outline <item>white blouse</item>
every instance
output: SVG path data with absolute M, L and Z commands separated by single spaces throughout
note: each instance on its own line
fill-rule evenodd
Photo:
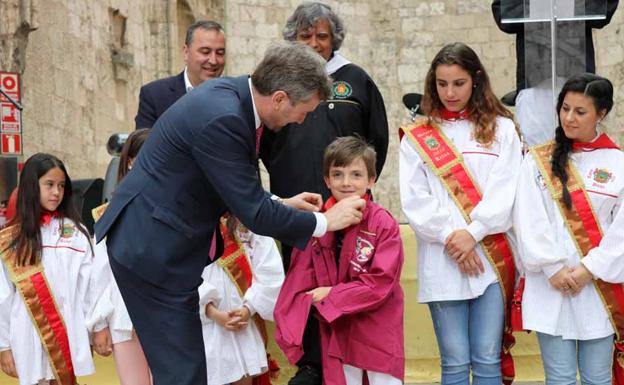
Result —
M 200 315 L 203 325 L 203 336 L 206 353 L 208 385 L 218 385 L 230 383 L 238 380 L 245 375 L 255 376 L 266 371 L 268 367 L 265 347 L 253 318 L 249 320 L 247 327 L 237 332 L 228 331 L 205 315 L 207 304 L 211 303 L 221 311 L 226 311 L 240 308 L 244 305 L 249 308 L 252 315 L 258 313 L 264 320 L 273 320 L 273 312 L 279 292 L 284 280 L 284 272 L 281 258 L 273 238 L 258 235 L 248 231 L 236 231 L 251 262 L 252 284 L 242 299 L 237 288 L 225 271 L 216 261 L 205 268 L 202 275 L 203 281 L 198 290 L 200 298 Z
M 133 325 L 122 297 L 110 267 L 106 244 L 104 239 L 100 243 L 94 246 L 95 253 L 91 283 L 96 300 L 91 312 L 87 318 L 87 327 L 92 332 L 96 332 L 108 327 L 111 334 L 113 344 L 117 344 L 130 340 L 132 337 Z
M 526 283 L 522 305 L 523 324 L 525 328 L 569 339 L 593 339 L 606 337 L 614 332 L 601 299 L 593 284 L 586 285 L 577 296 L 564 295 L 550 285 L 549 278 L 564 267 L 573 267 L 582 262 L 594 276 L 608 282 L 624 282 L 624 213 L 621 209 L 624 192 L 624 153 L 616 149 L 600 149 L 589 152 L 572 152 L 570 158 L 582 179 L 604 235 L 600 245 L 592 250 L 582 260 L 566 227 L 556 203 L 552 199 L 532 156 L 528 155 L 523 163 L 514 210 L 514 226 L 521 248 L 521 260 L 526 272 Z
M 61 219 L 53 218 L 49 224 L 41 227 L 42 243 L 43 247 L 42 258 L 43 269 L 53 295 L 63 317 L 67 331 L 74 371 L 77 376 L 91 375 L 94 370 L 85 318 L 89 312 L 93 302 L 93 295 L 90 290 L 89 283 L 93 257 L 89 239 L 77 229 L 69 219 L 63 219 L 65 231 L 61 228 Z M 40 380 L 53 380 L 54 376 L 40 338 L 23 301 L 10 279 L 4 263 L 0 263 L 2 270 L 0 277 L 0 351 L 11 349 L 21 385 L 37 384 Z
M 472 123 L 466 120 L 444 121 L 440 124 L 441 129 L 464 158 L 464 163 L 481 191 L 482 199 L 470 214 L 472 222 L 468 224 L 440 180 L 423 161 L 408 136 L 402 139 L 400 146 L 400 188 L 402 208 L 417 237 L 418 274 L 419 286 L 418 301 L 423 302 L 470 299 L 480 296 L 489 285 L 497 281 L 497 276 L 479 244 L 476 248 L 486 271 L 474 277 L 463 274 L 454 260 L 445 252 L 444 243 L 451 232 L 461 229 L 468 230 L 477 242 L 481 241 L 486 235 L 505 232 L 511 227 L 511 214 L 522 157 L 521 146 L 514 124 L 510 119 L 498 117 L 496 135 L 491 147 L 486 147 L 473 139 Z

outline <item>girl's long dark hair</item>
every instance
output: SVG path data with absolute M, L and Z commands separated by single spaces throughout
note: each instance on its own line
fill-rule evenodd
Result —
M 591 73 L 585 73 L 576 75 L 567 80 L 559 94 L 557 104 L 558 126 L 555 132 L 555 147 L 551 161 L 551 169 L 553 173 L 562 183 L 562 196 L 565 206 L 571 210 L 571 197 L 566 185 L 569 178 L 566 168 L 568 162 L 569 154 L 572 149 L 573 140 L 567 137 L 562 127 L 559 115 L 566 95 L 569 92 L 579 93 L 591 98 L 597 113 L 605 111 L 605 117 L 609 112 L 613 105 L 613 84 L 607 79 Z
M 444 107 L 437 91 L 435 71 L 439 65 L 457 65 L 469 73 L 472 79 L 473 87 L 471 96 L 466 107 L 469 113 L 469 118 L 474 124 L 474 136 L 476 141 L 485 145 L 489 145 L 493 142 L 496 132 L 496 117 L 501 116 L 513 120 L 513 114 L 505 108 L 492 91 L 490 81 L 485 69 L 476 53 L 464 43 L 456 42 L 444 46 L 437 54 L 432 62 L 425 79 L 425 89 L 422 104 L 422 109 L 427 116 L 434 118 L 440 118 L 439 111 Z
M 149 129 L 144 128 L 133 131 L 128 137 L 124 145 L 120 154 L 120 159 L 118 173 L 118 177 L 117 182 L 119 183 L 126 176 L 129 171 L 128 167 L 128 163 L 130 159 L 135 159 L 137 156 L 150 131 Z
M 40 260 L 42 247 L 40 218 L 43 211 L 40 201 L 39 179 L 51 169 L 58 168 L 64 173 L 65 177 L 64 195 L 57 209 L 62 222 L 66 218 L 71 220 L 82 233 L 90 240 L 90 235 L 81 222 L 80 217 L 75 207 L 72 199 L 73 193 L 71 180 L 62 161 L 53 155 L 42 153 L 37 153 L 29 158 L 25 163 L 20 176 L 18 191 L 16 215 L 7 225 L 17 225 L 15 236 L 8 248 L 14 248 L 17 253 L 17 266 L 23 266 L 27 264 L 32 265 Z

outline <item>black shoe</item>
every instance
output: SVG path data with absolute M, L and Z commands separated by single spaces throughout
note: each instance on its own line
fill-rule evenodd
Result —
M 302 365 L 298 370 L 294 377 L 289 380 L 288 385 L 322 385 L 322 373 L 320 369 L 314 366 L 308 365 Z

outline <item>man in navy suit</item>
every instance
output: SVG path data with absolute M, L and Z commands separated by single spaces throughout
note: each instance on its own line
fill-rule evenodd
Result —
M 98 242 L 106 235 L 111 266 L 154 377 L 155 385 L 206 385 L 206 366 L 199 312 L 197 291 L 204 266 L 211 262 L 208 257 L 213 232 L 221 215 L 228 210 L 253 232 L 277 238 L 302 249 L 310 238 L 357 223 L 361 220 L 365 200 L 355 197 L 343 200 L 324 213 L 317 212 L 323 202 L 319 194 L 304 193 L 283 200 L 263 191 L 256 171 L 259 134 L 264 129 L 275 131 L 290 123 L 303 121 L 306 115 L 331 94 L 331 83 L 325 72 L 323 59 L 307 46 L 290 43 L 280 43 L 270 47 L 251 77 L 223 78 L 204 83 L 191 93 L 184 96 L 161 116 L 152 130 L 130 172 L 116 189 L 108 208 L 95 226 Z M 254 310 L 244 306 L 239 313 L 240 322 L 248 321 Z
M 138 112 L 135 118 L 136 128 L 151 128 L 161 114 L 187 92 L 207 80 L 220 77 L 225 65 L 225 37 L 223 29 L 220 24 L 214 21 L 201 20 L 192 24 L 187 30 L 183 54 L 186 67 L 180 74 L 170 77 L 153 81 L 143 86 L 140 91 Z

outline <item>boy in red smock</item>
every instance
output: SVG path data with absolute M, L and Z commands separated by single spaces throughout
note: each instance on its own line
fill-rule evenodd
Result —
M 367 193 L 375 182 L 375 152 L 361 139 L 354 137 L 341 137 L 326 148 L 324 160 L 324 179 L 333 196 L 325 203 L 325 210 L 339 200 L 353 195 L 364 196 L 367 200 L 361 222 L 342 231 L 330 232 L 319 238 L 312 238 L 304 251 L 295 251 L 275 308 L 276 340 L 291 363 L 296 363 L 303 353 L 302 339 L 308 317 L 317 317 L 319 321 L 322 357 L 323 381 L 325 385 L 360 385 L 366 375 L 369 385 L 401 385 L 404 377 L 404 345 L 403 324 L 404 296 L 399 282 L 403 261 L 403 253 L 398 224 L 389 212 L 370 200 Z

